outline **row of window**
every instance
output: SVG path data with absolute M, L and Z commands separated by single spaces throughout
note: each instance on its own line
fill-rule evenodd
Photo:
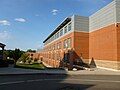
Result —
M 61 59 L 60 54 L 56 54 L 55 53 L 51 54 L 44 54 L 44 58 L 52 59 L 57 60 L 61 60 L 62 58 Z
M 48 51 L 55 50 L 62 49 L 62 42 L 61 41 L 48 47 L 43 50 Z M 69 39 L 65 39 L 63 43 L 64 44 L 63 46 L 64 50 L 66 48 L 71 48 L 71 38 L 67 38 Z
M 62 44 L 61 41 L 56 44 L 53 44 L 53 45 L 46 48 L 43 50 L 48 51 L 60 49 L 62 48 Z
M 71 46 L 71 38 L 67 38 L 69 39 L 65 39 L 64 42 L 64 48 L 70 48 Z
M 44 54 L 44 58 L 52 59 L 57 60 L 63 60 L 64 58 L 64 62 L 68 62 L 66 63 L 70 62 L 70 54 L 68 53 L 64 53 L 62 57 L 60 54 L 61 53 L 51 53 L 53 54 L 50 53 L 48 54 Z
M 64 34 L 65 34 L 70 31 L 71 31 L 71 23 L 70 23 L 57 32 L 49 39 L 45 42 L 45 45 L 51 42 L 60 37 Z

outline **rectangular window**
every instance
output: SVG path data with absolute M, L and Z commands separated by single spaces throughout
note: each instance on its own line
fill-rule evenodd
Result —
M 64 29 L 64 34 L 67 33 L 67 25 Z
M 67 40 L 65 38 L 64 43 L 64 48 L 68 47 L 67 46 Z
M 54 39 L 54 36 L 52 36 L 52 38 L 51 43 Z
M 59 38 L 59 31 L 57 34 L 57 38 Z
M 57 54 L 57 60 L 59 60 L 59 54 Z
M 54 49 L 54 44 L 52 47 L 53 51 Z
M 53 40 L 55 40 L 55 33 L 54 35 L 53 38 L 54 36 Z
M 59 44 L 59 49 L 61 49 L 62 45 L 60 41 Z
M 68 24 L 68 31 L 71 31 L 71 24 L 72 23 Z
M 63 34 L 63 29 L 61 29 L 60 32 L 60 36 L 64 35 Z
M 57 49 L 59 49 L 59 43 L 57 43 Z
M 53 41 L 53 37 L 52 35 L 51 42 Z
M 71 38 L 68 38 L 68 48 L 71 48 Z
M 57 44 L 55 44 L 55 50 L 57 50 Z
M 54 45 L 54 51 L 55 49 L 55 43 Z
M 55 40 L 57 38 L 57 34 L 55 34 Z
M 54 59 L 54 52 L 53 55 L 52 59 Z

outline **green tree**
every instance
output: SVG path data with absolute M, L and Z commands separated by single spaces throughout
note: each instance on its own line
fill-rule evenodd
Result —
M 13 58 L 15 61 L 15 66 L 17 61 L 19 58 L 20 58 L 23 53 L 24 52 L 19 50 L 21 49 L 15 49 L 13 53 Z
M 23 61 L 25 64 L 26 60 L 28 60 L 28 58 L 29 54 L 25 53 L 23 53 L 21 57 L 20 56 L 19 61 Z
M 36 50 L 28 49 L 27 52 L 36 52 Z
M 38 58 L 34 58 L 34 62 L 37 62 L 38 60 Z
M 13 59 L 13 54 L 14 50 L 4 50 L 4 55 L 5 53 L 6 57 L 8 57 L 12 59 Z

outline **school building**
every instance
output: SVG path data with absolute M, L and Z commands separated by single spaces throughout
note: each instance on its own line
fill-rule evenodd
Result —
M 79 65 L 81 62 L 88 63 L 88 64 L 93 63 L 98 67 L 111 69 L 120 70 L 120 0 L 114 0 L 106 6 L 101 9 L 92 15 L 88 17 L 74 15 L 70 17 L 65 18 L 49 36 L 43 41 L 44 45 L 44 51 L 42 52 L 43 56 L 43 61 L 48 64 L 54 67 L 58 67 L 67 65 L 70 66 L 74 65 L 75 64 Z

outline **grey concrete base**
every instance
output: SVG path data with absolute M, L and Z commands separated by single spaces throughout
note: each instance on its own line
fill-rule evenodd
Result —
M 62 70 L 58 69 L 51 69 L 39 70 L 25 69 L 17 68 L 10 67 L 6 68 L 0 68 L 0 75 L 19 75 L 28 74 L 26 75 L 31 74 L 60 74 L 75 75 L 120 75 L 120 71 L 116 72 L 116 71 L 105 70 L 103 69 L 95 68 L 83 70 L 73 71 L 69 71 L 66 69 Z

